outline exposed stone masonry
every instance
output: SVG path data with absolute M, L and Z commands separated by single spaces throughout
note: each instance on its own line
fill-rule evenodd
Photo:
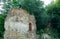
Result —
M 4 25 L 5 28 L 4 39 L 36 39 L 36 24 L 34 23 L 36 23 L 34 15 L 27 14 L 29 13 L 27 11 L 20 8 L 21 9 L 12 9 L 9 11 L 8 12 L 7 16 L 5 20 L 5 27 Z M 31 25 L 28 24 L 31 23 Z M 28 30 L 31 29 L 30 31 Z M 29 27 L 30 26 L 32 27 Z

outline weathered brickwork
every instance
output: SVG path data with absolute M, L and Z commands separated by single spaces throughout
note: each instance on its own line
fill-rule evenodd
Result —
M 34 15 L 27 14 L 29 13 L 27 11 L 20 8 L 21 9 L 12 9 L 8 12 L 5 22 L 5 27 L 4 25 L 5 28 L 4 39 L 36 39 L 36 24 L 34 23 L 36 23 Z

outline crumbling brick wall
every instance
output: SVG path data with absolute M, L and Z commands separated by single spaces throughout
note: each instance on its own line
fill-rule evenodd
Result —
M 5 28 L 4 39 L 36 39 L 36 26 L 35 21 L 36 23 L 34 16 L 34 15 L 27 14 L 29 13 L 27 11 L 20 8 L 21 9 L 12 9 L 9 11 L 5 20 L 5 25 L 4 26 Z

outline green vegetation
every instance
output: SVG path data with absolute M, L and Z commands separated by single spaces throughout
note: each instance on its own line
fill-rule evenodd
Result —
M 6 4 L 5 2 L 7 1 L 4 1 L 4 6 L 3 9 L 5 9 L 4 13 L 2 14 L 0 14 L 0 39 L 4 38 L 3 37 L 4 29 L 4 22 L 6 15 L 9 9 L 10 10 L 12 8 L 22 8 L 28 11 L 30 13 L 28 14 L 33 14 L 35 16 L 37 28 L 37 34 L 41 35 L 43 32 L 44 32 L 49 33 L 50 31 L 51 36 L 56 37 L 54 38 L 59 39 L 60 37 L 60 0 L 56 0 L 56 2 L 55 3 L 51 3 L 49 6 L 45 7 L 43 7 L 43 3 L 44 4 L 42 1 L 38 0 L 16 0 L 10 1 L 12 0 L 8 1 L 7 2 Z M 48 28 L 50 29 L 46 32 L 47 26 Z M 50 26 L 49 28 L 49 25 L 48 27 L 49 23 L 51 23 Z
M 4 38 L 3 37 L 4 31 L 4 25 L 5 15 L 0 14 L 0 39 Z

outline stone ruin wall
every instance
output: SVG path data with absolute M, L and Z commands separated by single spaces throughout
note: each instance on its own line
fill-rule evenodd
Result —
M 28 12 L 26 10 L 23 10 L 23 9 L 12 9 L 8 13 L 5 21 L 5 26 L 4 27 L 5 27 L 4 39 L 36 39 L 36 24 L 35 24 L 36 23 L 34 15 L 30 15 L 30 14 L 28 14 Z M 31 30 L 29 31 L 29 22 L 31 27 L 30 28 Z M 22 27 L 22 26 L 24 26 Z M 20 23 L 20 24 L 19 24 Z M 24 28 L 23 28 L 24 27 Z

